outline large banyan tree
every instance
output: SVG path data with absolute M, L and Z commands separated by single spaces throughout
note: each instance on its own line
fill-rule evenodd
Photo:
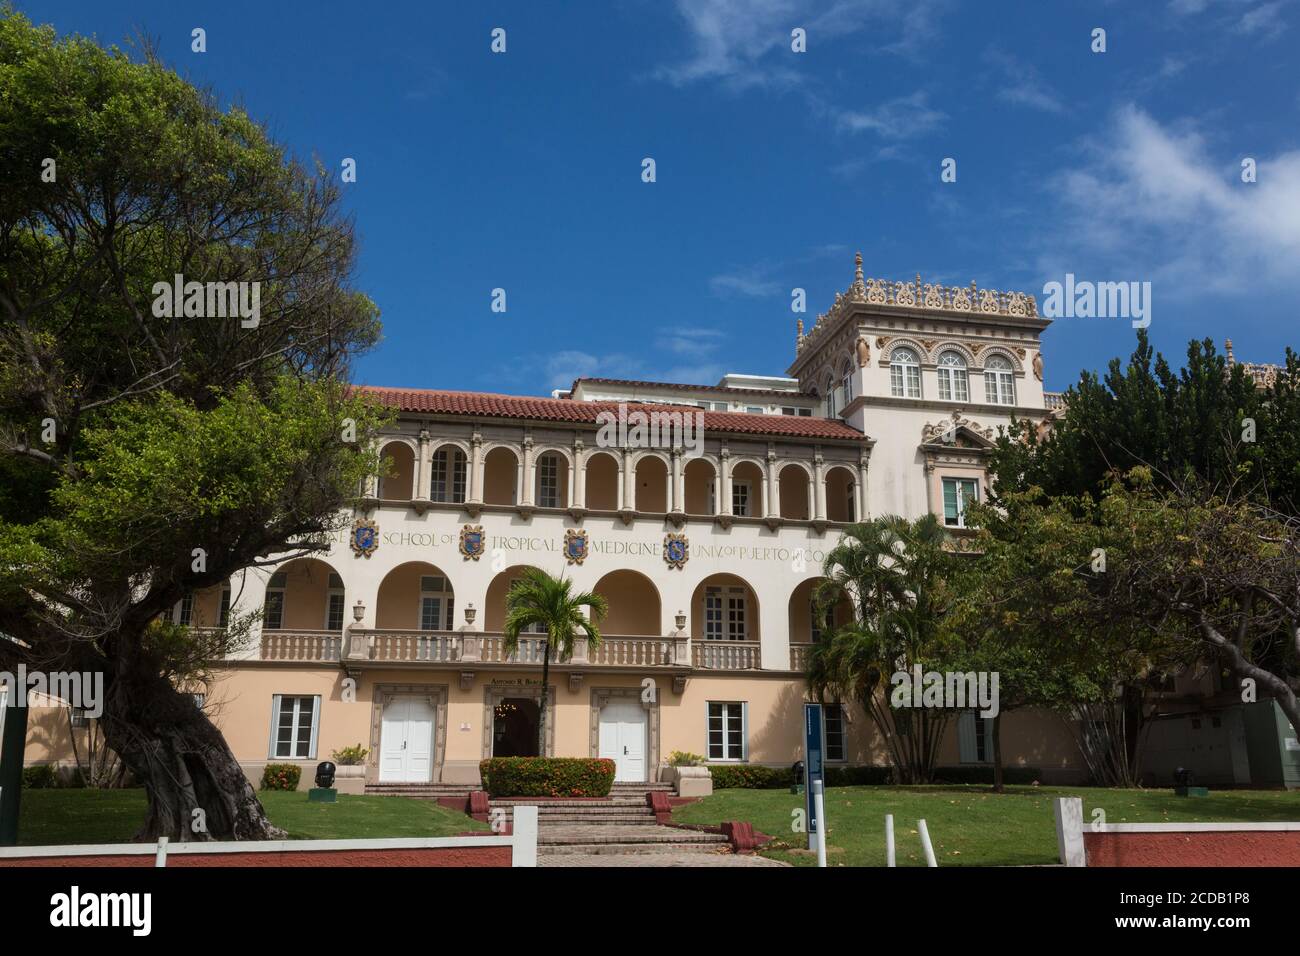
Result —
M 246 619 L 214 637 L 164 622 L 164 613 L 186 594 L 225 582 L 236 569 L 315 549 L 338 526 L 373 459 L 366 449 L 379 415 L 346 387 L 350 361 L 378 339 L 377 308 L 351 285 L 355 246 L 352 224 L 341 212 L 338 189 L 323 170 L 298 164 L 240 109 L 225 109 L 147 52 L 135 58 L 79 37 L 61 38 L 0 6 L 0 370 L 0 668 L 103 673 L 105 695 L 101 727 L 107 742 L 148 792 L 148 814 L 140 837 L 255 839 L 277 835 L 219 731 L 185 691 L 217 654 L 249 630 Z

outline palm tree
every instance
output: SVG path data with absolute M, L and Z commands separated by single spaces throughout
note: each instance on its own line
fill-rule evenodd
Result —
M 507 655 L 517 650 L 521 633 L 528 631 L 545 636 L 541 699 L 538 723 L 538 755 L 545 755 L 545 727 L 548 699 L 549 667 L 553 652 L 558 660 L 566 660 L 571 657 L 579 632 L 585 635 L 588 647 L 593 649 L 599 646 L 601 637 L 597 622 L 608 613 L 608 603 L 605 597 L 595 592 L 572 593 L 572 581 L 562 577 L 556 578 L 536 568 L 527 568 L 521 577 L 513 582 L 507 595 L 504 631 L 504 645 Z M 585 607 L 590 614 L 582 613 Z
M 827 608 L 847 598 L 854 610 L 853 620 L 825 634 L 809 653 L 807 675 L 812 693 L 819 699 L 858 700 L 881 734 L 902 783 L 929 782 L 939 746 L 950 712 L 924 708 L 896 713 L 890 705 L 888 685 L 893 674 L 920 663 L 926 671 L 943 660 L 947 635 L 942 623 L 949 604 L 945 579 L 953 566 L 953 556 L 943 548 L 947 533 L 932 514 L 911 522 L 893 515 L 851 525 L 824 559 L 824 578 L 814 593 L 818 608 Z

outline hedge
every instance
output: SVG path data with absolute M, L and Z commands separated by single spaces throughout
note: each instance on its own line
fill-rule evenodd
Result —
M 503 757 L 481 760 L 479 767 L 484 789 L 493 797 L 603 797 L 608 795 L 613 784 L 616 768 L 614 761 L 607 758 L 571 758 Z
M 56 767 L 49 764 L 44 765 L 35 765 L 24 768 L 22 772 L 22 788 L 33 789 L 48 789 L 58 787 L 58 779 Z
M 788 789 L 794 781 L 792 768 L 737 764 L 709 766 L 714 789 Z M 827 766 L 824 780 L 827 787 L 875 785 L 889 784 L 892 779 L 892 768 L 876 766 Z M 963 784 L 993 784 L 993 769 L 989 766 L 938 767 L 935 772 L 936 783 Z M 1040 769 L 1031 767 L 1008 767 L 1003 769 L 1006 784 L 1030 784 L 1040 779 Z
M 270 763 L 265 766 L 260 789 L 267 790 L 296 791 L 300 781 L 301 769 L 298 765 L 281 763 Z

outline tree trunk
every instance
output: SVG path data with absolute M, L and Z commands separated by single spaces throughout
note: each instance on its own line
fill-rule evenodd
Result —
M 108 688 L 102 721 L 105 741 L 144 786 L 148 802 L 147 816 L 135 839 L 148 841 L 164 835 L 174 841 L 280 839 L 286 834 L 271 824 L 253 788 L 218 730 L 189 695 L 177 691 L 167 679 L 157 674 L 140 675 L 121 672 L 123 665 Z
M 1000 710 L 997 715 L 993 717 L 992 735 L 993 743 L 993 793 L 1003 793 L 1005 788 L 1000 733 L 1002 716 Z
M 546 723 L 549 669 L 549 664 L 551 649 L 549 636 L 544 649 L 543 675 L 538 722 L 538 757 L 546 757 Z

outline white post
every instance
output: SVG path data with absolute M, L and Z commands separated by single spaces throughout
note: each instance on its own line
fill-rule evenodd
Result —
M 158 839 L 155 863 L 155 868 L 166 868 L 167 848 L 169 842 L 169 838 L 161 835 Z
M 823 783 L 821 779 L 812 780 L 814 807 L 817 824 L 816 831 L 817 866 L 824 869 L 827 865 L 826 856 L 826 833 L 827 823 L 824 808 L 824 798 Z
M 918 827 L 928 868 L 929 867 L 938 867 L 925 820 L 921 819 L 918 823 Z
M 1083 837 L 1083 808 L 1082 799 L 1078 797 L 1062 797 L 1054 799 L 1053 803 L 1057 834 L 1059 861 L 1068 867 L 1086 867 L 1086 855 Z
M 513 807 L 512 867 L 537 867 L 538 820 L 538 808 L 535 804 Z
M 886 843 L 887 867 L 896 867 L 896 853 L 894 831 L 894 818 L 892 814 L 886 814 L 885 819 Z

